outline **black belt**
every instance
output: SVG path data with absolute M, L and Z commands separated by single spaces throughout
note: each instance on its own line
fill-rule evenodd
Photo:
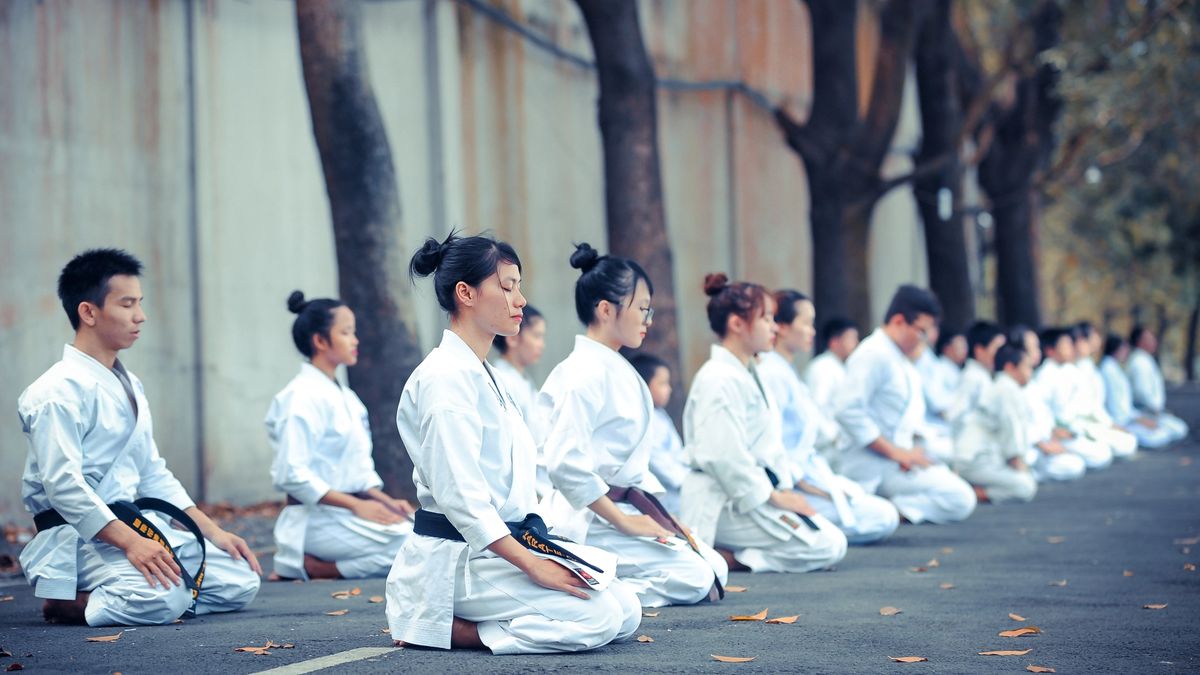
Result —
M 107 505 L 116 517 L 140 535 L 157 543 L 167 550 L 180 570 L 180 575 L 192 595 L 192 602 L 185 615 L 194 616 L 196 602 L 202 585 L 206 567 L 206 546 L 204 536 L 195 521 L 182 510 L 170 503 L 157 498 L 143 497 L 132 502 L 118 501 Z M 172 518 L 184 526 L 196 539 L 201 549 L 201 561 L 195 575 L 190 574 L 185 568 L 165 536 L 159 534 L 154 525 L 142 515 L 142 510 L 158 511 Z M 35 528 L 38 532 L 68 524 L 64 517 L 57 511 L 51 508 L 34 515 Z
M 607 495 L 612 501 L 628 503 L 635 507 L 642 513 L 650 517 L 661 526 L 674 532 L 681 538 L 688 542 L 693 551 L 703 558 L 698 546 L 694 539 L 669 512 L 653 494 L 636 487 L 616 487 L 610 485 Z M 707 599 L 711 602 L 715 602 L 724 598 L 725 591 L 714 570 L 714 582 L 708 593 Z
M 555 543 L 557 541 L 571 541 L 564 538 L 550 535 L 542 517 L 532 512 L 519 522 L 506 522 L 512 536 L 528 549 L 572 561 L 590 568 L 600 574 L 604 574 L 604 570 L 586 561 Z M 457 541 L 466 541 L 463 536 L 444 514 L 419 509 L 415 512 L 413 532 L 422 535 Z
M 304 505 L 301 501 L 289 494 L 286 497 L 286 505 L 289 506 Z M 357 492 L 355 493 L 348 493 L 357 498 L 367 500 L 372 499 L 371 495 L 366 492 Z

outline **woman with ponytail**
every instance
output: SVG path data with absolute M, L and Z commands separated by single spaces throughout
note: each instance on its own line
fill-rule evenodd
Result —
M 293 342 L 305 359 L 298 374 L 273 400 L 265 420 L 275 459 L 270 470 L 275 488 L 287 494 L 287 505 L 281 512 L 275 525 L 275 579 L 360 578 L 385 576 L 412 524 L 408 520 L 413 508 L 406 501 L 392 498 L 382 491 L 383 482 L 374 467 L 367 409 L 352 390 L 338 382 L 336 373 L 338 366 L 353 367 L 358 359 L 354 312 L 337 299 L 307 299 L 297 289 L 287 300 L 288 310 L 297 315 L 292 327 Z
M 732 568 L 757 572 L 802 572 L 828 567 L 843 559 L 848 541 L 840 529 L 816 510 L 801 493 L 792 488 L 798 483 L 782 439 L 781 417 L 756 371 L 758 355 L 771 349 L 777 331 L 774 300 L 761 285 L 742 282 L 730 283 L 724 274 L 707 274 L 704 285 L 709 323 L 719 342 L 711 347 L 710 357 L 694 377 L 684 412 L 684 439 L 695 471 L 684 481 L 681 492 L 683 517 L 696 528 L 698 536 L 716 546 Z
M 653 400 L 644 380 L 618 350 L 639 348 L 651 324 L 653 287 L 647 274 L 634 260 L 602 255 L 586 243 L 578 245 L 569 262 L 581 272 L 574 291 L 577 314 L 587 333 L 577 336 L 573 352 L 553 369 L 541 390 L 538 405 L 547 429 L 543 452 L 554 489 L 547 500 L 549 514 L 554 517 L 556 533 L 613 551 L 619 556 L 618 577 L 635 587 L 643 607 L 693 603 L 721 597 L 729 569 L 710 547 L 694 538 L 653 496 L 666 491 L 649 469 L 650 444 L 646 442 L 654 410 Z
M 421 363 L 406 382 L 397 411 L 397 426 L 414 465 L 413 477 L 421 508 L 415 513 L 414 532 L 399 551 L 387 582 L 387 615 L 392 637 L 399 643 L 444 648 L 486 648 L 495 654 L 571 652 L 589 649 L 630 637 L 640 624 L 640 606 L 633 591 L 612 577 L 615 562 L 610 553 L 552 538 L 537 511 L 535 488 L 536 447 L 515 401 L 484 359 L 497 336 L 513 336 L 521 329 L 525 299 L 521 292 L 521 261 L 510 245 L 482 236 L 461 237 L 451 234 L 443 243 L 430 238 L 410 261 L 411 276 L 431 276 L 439 304 L 450 316 L 440 344 Z

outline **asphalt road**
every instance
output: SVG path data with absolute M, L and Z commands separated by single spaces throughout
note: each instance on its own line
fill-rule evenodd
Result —
M 18 580 L 0 587 L 0 624 L 1 670 L 19 662 L 25 670 L 47 672 L 254 672 L 293 665 L 291 672 L 309 672 L 324 663 L 342 672 L 548 672 L 552 671 L 773 673 L 780 672 L 1023 672 L 1030 663 L 1055 668 L 1058 673 L 1091 671 L 1168 673 L 1200 671 L 1200 572 L 1187 566 L 1200 562 L 1200 449 L 1194 430 L 1191 441 L 1164 451 L 1148 452 L 1072 484 L 1045 485 L 1031 505 L 982 506 L 968 522 L 949 526 L 905 526 L 885 545 L 853 549 L 836 571 L 797 575 L 734 575 L 729 584 L 747 587 L 718 604 L 656 610 L 659 615 L 644 618 L 640 632 L 654 640 L 606 647 L 591 653 L 559 656 L 497 657 L 482 653 L 390 648 L 382 606 L 369 599 L 383 594 L 383 581 L 266 584 L 248 612 L 189 620 L 167 627 L 127 629 L 116 642 L 90 643 L 85 637 L 117 634 L 118 629 L 45 625 L 31 590 Z M 1200 392 L 1174 395 L 1172 405 L 1200 429 Z M 794 624 L 728 621 L 730 615 L 753 614 L 767 608 L 770 617 L 800 615 Z M 263 656 L 233 651 L 238 647 L 263 645 L 266 640 L 295 645 Z M 1040 634 L 1007 639 L 997 633 L 1030 625 L 1040 627 Z M 980 656 L 981 650 L 1033 650 L 1022 656 Z M 741 664 L 714 662 L 712 654 L 756 658 Z M 341 600 L 330 594 L 357 586 L 362 594 Z M 927 662 L 893 663 L 889 656 L 922 656 Z M 881 616 L 884 606 L 900 608 L 899 615 Z M 348 608 L 340 617 L 324 613 Z

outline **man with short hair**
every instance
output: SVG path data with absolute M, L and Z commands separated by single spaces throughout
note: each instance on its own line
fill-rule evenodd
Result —
M 151 415 L 141 382 L 120 361 L 117 353 L 134 345 L 145 321 L 140 282 L 141 262 L 122 250 L 96 248 L 76 256 L 62 269 L 57 292 L 76 335 L 61 359 L 22 393 L 17 408 L 29 446 L 21 493 L 26 507 L 35 517 L 38 533 L 21 552 L 21 564 L 37 596 L 47 600 L 42 612 L 48 621 L 108 625 L 163 625 L 189 611 L 199 614 L 240 610 L 256 596 L 262 568 L 243 539 L 221 528 L 200 511 L 165 464 L 153 439 Z M 170 527 L 171 518 L 195 528 L 200 535 Z M 156 511 L 170 509 L 166 518 Z
M 903 285 L 896 291 L 885 315 L 885 322 L 861 343 L 848 360 L 846 382 L 836 419 L 854 442 L 839 467 L 843 474 L 892 501 L 902 516 L 911 522 L 949 523 L 966 519 L 973 511 L 977 502 L 975 493 L 969 484 L 942 464 L 930 458 L 916 442 L 916 434 L 924 422 L 925 404 L 920 378 L 912 362 L 940 315 L 940 306 L 932 292 L 915 286 Z
M 842 317 L 835 317 L 826 321 L 821 330 L 821 343 L 825 345 L 825 350 L 811 360 L 805 371 L 804 378 L 814 401 L 827 415 L 833 416 L 838 392 L 842 389 L 845 377 L 845 363 L 859 343 L 859 331 L 853 321 Z
M 1165 382 L 1161 371 L 1155 358 L 1158 346 L 1158 342 L 1153 332 L 1144 326 L 1138 325 L 1131 331 L 1130 342 L 1132 350 L 1126 364 L 1126 370 L 1131 381 L 1134 406 L 1144 415 L 1152 416 L 1158 425 L 1166 428 L 1170 433 L 1173 442 L 1186 438 L 1189 432 L 1188 425 L 1181 419 L 1165 410 Z

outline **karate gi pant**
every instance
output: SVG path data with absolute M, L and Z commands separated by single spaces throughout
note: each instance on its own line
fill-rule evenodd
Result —
M 1113 460 L 1113 454 L 1110 447 L 1102 443 L 1080 436 L 1063 442 L 1064 446 L 1071 452 L 1083 458 L 1088 470 L 1104 469 L 1111 465 Z
M 1132 421 L 1122 426 L 1125 430 L 1133 434 L 1137 439 L 1139 447 L 1147 449 L 1161 449 L 1172 443 L 1176 438 L 1171 429 L 1161 424 L 1152 428 L 1136 421 Z
M 943 464 L 904 472 L 896 462 L 888 460 L 865 448 L 849 452 L 841 468 L 842 474 L 891 501 L 903 517 L 913 523 L 927 522 L 942 524 L 965 520 L 975 509 L 977 501 L 974 491 L 968 483 Z
M 839 562 L 846 554 L 848 542 L 846 537 L 838 527 L 821 515 L 811 516 L 812 520 L 821 528 L 817 531 L 806 530 L 803 534 L 805 541 L 795 536 L 782 540 L 762 528 L 750 515 L 735 513 L 728 504 L 721 512 L 716 528 L 715 545 L 733 552 L 735 559 L 755 572 L 805 572 L 826 568 Z
M 1129 432 L 1114 428 L 1110 425 L 1095 423 L 1089 423 L 1084 426 L 1084 432 L 1087 437 L 1094 441 L 1108 446 L 1114 459 L 1127 459 L 1133 456 L 1137 451 L 1138 443 L 1136 436 Z
M 91 592 L 85 611 L 85 618 L 89 626 L 132 625 L 166 625 L 181 617 L 191 604 L 191 591 L 182 585 L 165 588 L 160 585 L 151 587 L 142 574 L 130 563 L 121 549 L 97 540 L 82 543 L 79 549 L 77 571 L 80 591 Z M 227 553 L 208 540 L 206 546 L 206 570 L 196 607 L 197 615 L 241 610 L 253 600 L 259 589 L 260 579 L 245 561 L 235 560 Z M 194 572 L 200 563 L 200 545 L 188 534 L 182 535 L 190 539 L 174 549 L 184 569 Z M 170 525 L 156 514 L 147 514 L 155 523 L 160 532 L 167 532 Z
M 334 562 L 339 573 L 345 579 L 355 579 L 377 577 L 386 577 L 405 539 L 405 535 L 394 536 L 384 544 L 379 541 L 379 534 L 368 536 L 347 526 L 342 519 L 357 517 L 331 513 L 328 508 L 313 508 L 309 513 L 304 543 L 304 552 L 322 560 Z
M 586 544 L 614 552 L 618 556 L 617 577 L 636 593 L 643 607 L 656 607 L 694 604 L 706 599 L 716 577 L 724 585 L 728 578 L 728 564 L 712 547 L 697 539 L 700 556 L 690 549 L 676 551 L 648 539 L 622 534 L 601 518 L 594 518 L 588 530 Z M 640 515 L 640 511 L 625 502 L 617 505 L 629 515 Z
M 1054 481 L 1071 481 L 1079 479 L 1085 474 L 1087 467 L 1086 461 L 1082 456 L 1070 452 L 1048 455 L 1035 447 L 1027 451 L 1025 459 L 1032 471 L 1035 478 L 1038 482 Z
M 474 558 L 465 569 L 460 568 L 455 586 L 454 615 L 477 623 L 480 638 L 493 654 L 524 654 L 574 652 L 592 649 L 631 637 L 640 625 L 641 607 L 634 590 L 616 578 L 605 591 L 589 592 L 590 599 L 584 600 L 560 591 L 545 589 L 530 582 L 524 573 L 502 558 Z M 522 583 L 528 588 L 517 597 L 501 588 Z
M 852 525 L 847 525 L 842 521 L 832 500 L 826 498 L 805 493 L 805 497 L 813 508 L 821 515 L 839 527 L 851 545 L 861 545 L 879 542 L 893 534 L 899 525 L 899 514 L 895 506 L 888 500 L 872 494 L 861 494 L 848 499 L 848 505 L 855 521 Z
M 1181 419 L 1165 411 L 1163 411 L 1155 416 L 1160 428 L 1166 428 L 1171 435 L 1171 442 L 1179 441 L 1187 438 L 1189 431 L 1189 425 Z
M 995 458 L 955 465 L 959 475 L 973 485 L 983 488 L 992 504 L 1015 501 L 1029 502 L 1033 499 L 1037 491 L 1037 481 L 1032 472 L 1018 470 Z

